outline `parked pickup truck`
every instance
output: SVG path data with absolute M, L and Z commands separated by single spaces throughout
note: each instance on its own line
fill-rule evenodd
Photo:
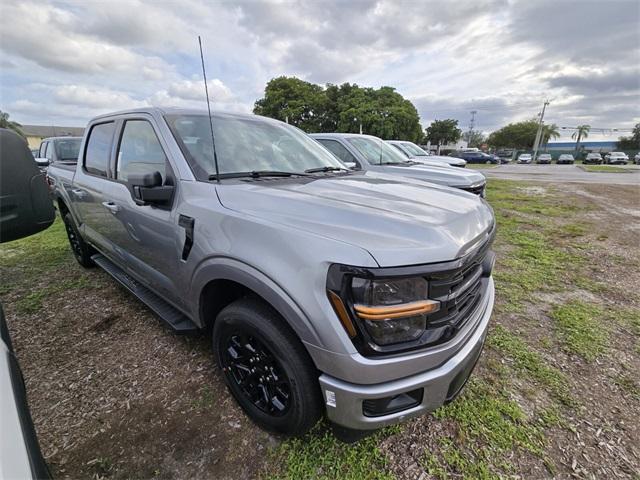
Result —
M 76 164 L 82 137 L 62 136 L 64 137 L 55 137 L 45 138 L 41 143 L 38 151 L 38 155 L 35 158 L 37 164 L 41 167 L 46 167 L 51 164 L 56 162 Z
M 485 195 L 486 178 L 479 172 L 439 166 L 430 166 L 409 159 L 388 143 L 375 136 L 344 133 L 315 133 L 310 135 L 340 159 L 358 170 L 397 175 L 417 179 L 460 189 L 483 196 Z
M 347 429 L 371 430 L 433 410 L 457 396 L 481 354 L 494 301 L 492 242 L 496 226 L 491 207 L 477 195 L 402 177 L 347 169 L 344 164 L 300 130 L 281 122 L 257 116 L 216 113 L 211 119 L 201 111 L 149 108 L 99 116 L 88 123 L 75 170 L 52 165 L 47 174 L 75 256 L 85 268 L 97 263 L 178 332 L 211 331 L 215 356 L 232 395 L 251 418 L 262 427 L 287 434 L 302 434 L 313 426 L 325 410 L 329 420 Z

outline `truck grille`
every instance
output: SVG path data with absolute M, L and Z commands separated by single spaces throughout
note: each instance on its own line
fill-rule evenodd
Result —
M 467 259 L 463 265 L 456 269 L 430 273 L 426 278 L 429 283 L 429 298 L 440 301 L 442 306 L 439 311 L 427 316 L 427 330 L 423 339 L 427 341 L 422 345 L 431 345 L 444 342 L 454 337 L 461 328 L 465 325 L 480 303 L 487 288 L 489 280 L 487 274 L 483 270 L 483 263 L 488 254 L 491 242 L 487 241 L 481 248 Z

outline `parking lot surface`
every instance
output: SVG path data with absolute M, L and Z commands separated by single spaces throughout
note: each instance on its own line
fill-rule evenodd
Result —
M 625 173 L 591 172 L 585 171 L 578 165 L 532 165 L 506 164 L 492 168 L 480 169 L 488 178 L 497 178 L 515 180 L 522 180 L 552 182 L 593 183 L 627 185 L 640 185 L 640 167 L 629 165 L 625 167 L 616 167 L 625 169 Z

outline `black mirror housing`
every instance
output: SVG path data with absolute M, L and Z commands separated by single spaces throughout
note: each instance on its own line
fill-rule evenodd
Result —
M 135 174 L 133 173 L 128 176 L 128 183 L 135 187 L 143 187 L 150 188 L 162 186 L 162 176 L 159 171 L 154 171 L 156 172 L 141 174 Z
M 172 199 L 175 187 L 172 185 L 162 185 L 162 175 L 157 171 L 144 174 L 132 174 L 128 176 L 128 182 L 131 186 L 134 199 L 139 205 L 152 205 L 165 206 L 170 204 Z

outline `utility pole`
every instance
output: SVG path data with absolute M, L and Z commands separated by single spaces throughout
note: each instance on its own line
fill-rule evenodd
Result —
M 544 116 L 546 108 L 546 106 L 550 104 L 549 100 L 545 100 L 542 111 L 541 111 L 539 123 L 537 132 L 536 137 L 534 143 L 534 152 L 532 162 L 536 161 L 538 150 L 542 135 L 543 123 Z
M 471 112 L 470 110 L 471 116 L 470 122 L 469 124 L 469 128 L 467 136 L 467 147 L 470 147 L 471 140 L 475 125 L 475 115 L 477 114 L 477 110 L 472 110 Z

